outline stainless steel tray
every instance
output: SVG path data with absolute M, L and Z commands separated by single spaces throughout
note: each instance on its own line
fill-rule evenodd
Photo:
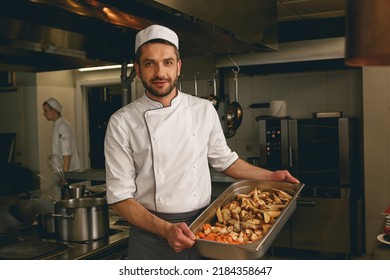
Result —
M 201 239 L 197 239 L 194 245 L 201 255 L 208 258 L 217 259 L 258 259 L 264 256 L 267 251 L 272 244 L 278 234 L 296 209 L 297 199 L 305 184 L 293 184 L 281 182 L 253 180 L 243 180 L 232 184 L 214 201 L 204 211 L 189 227 L 195 234 L 201 230 L 206 223 L 214 224 L 216 221 L 216 217 L 215 213 L 218 207 L 222 206 L 235 199 L 237 194 L 242 193 L 249 193 L 256 188 L 265 191 L 275 188 L 282 190 L 290 194 L 292 198 L 288 205 L 284 208 L 281 214 L 270 228 L 263 238 L 256 242 L 248 244 L 240 245 L 230 244 L 221 242 L 217 242 Z

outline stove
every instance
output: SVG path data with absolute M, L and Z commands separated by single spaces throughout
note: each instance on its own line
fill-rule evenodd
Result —
M 66 245 L 47 242 L 37 239 L 20 239 L 16 237 L 12 236 L 0 235 L 0 260 L 27 260 L 41 259 L 47 256 L 52 255 L 61 252 L 66 251 L 68 247 Z
M 122 219 L 111 209 L 109 209 L 109 216 L 110 224 L 108 234 L 104 238 L 97 240 L 93 240 L 82 242 L 70 242 L 58 240 L 53 236 L 43 236 L 39 233 L 37 221 L 26 223 L 20 223 L 9 231 L 8 227 L 4 227 L 4 215 L 0 217 L 2 227 L 0 227 L 0 260 L 26 260 L 45 259 L 56 260 L 91 259 L 104 259 L 108 256 L 112 257 L 113 252 L 116 254 L 115 258 L 118 258 L 117 252 L 124 252 L 118 257 L 122 257 L 127 252 L 129 229 L 129 224 Z M 101 193 L 99 188 L 94 195 L 100 195 Z M 7 211 L 3 211 L 8 216 L 12 216 Z
M 100 259 L 105 257 L 103 252 L 117 248 L 113 251 L 125 249 L 127 253 L 127 244 L 128 230 L 124 227 L 120 227 L 113 225 L 109 230 L 107 236 L 101 239 L 82 242 L 70 242 L 53 239 L 40 238 L 37 231 L 37 226 L 33 226 L 22 229 L 19 236 L 9 235 L 0 233 L 0 260 L 26 260 L 49 259 L 78 259 L 91 258 Z
M 8 235 L 4 234 L 0 234 L 0 248 L 4 246 L 18 241 L 18 238 L 15 236 Z

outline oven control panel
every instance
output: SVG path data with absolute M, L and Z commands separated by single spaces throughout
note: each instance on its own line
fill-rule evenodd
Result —
M 268 168 L 274 169 L 278 169 L 282 164 L 282 151 L 281 130 L 280 125 L 275 125 L 275 124 L 271 126 L 267 126 L 266 131 L 266 152 Z

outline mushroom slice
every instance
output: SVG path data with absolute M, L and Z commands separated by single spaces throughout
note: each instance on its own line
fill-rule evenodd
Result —
M 282 211 L 276 210 L 264 210 L 262 211 L 263 215 L 266 214 L 271 218 L 276 218 L 280 216 L 281 212 Z
M 249 198 L 244 198 L 242 199 L 241 208 L 243 208 L 247 210 L 252 209 L 253 207 L 253 206 L 250 201 Z
M 226 221 L 230 219 L 231 217 L 231 213 L 229 209 L 222 209 L 221 212 L 223 221 Z
M 268 199 L 269 197 L 269 192 L 260 192 L 262 193 L 258 193 L 258 198 L 264 200 Z
M 237 220 L 240 220 L 240 216 L 239 213 L 232 213 L 232 217 Z
M 281 213 L 281 211 L 267 211 L 267 213 L 270 217 L 275 218 L 279 217 Z
M 258 189 L 257 188 L 255 189 L 254 190 L 251 194 L 254 200 L 257 201 L 259 200 L 258 193 Z
M 292 199 L 292 196 L 285 192 L 279 189 L 272 189 L 276 191 L 278 195 L 281 200 L 288 201 Z
M 253 242 L 254 242 L 260 239 L 260 235 L 259 237 L 256 233 L 254 233 L 250 236 L 250 240 Z
M 240 214 L 240 217 L 242 221 L 246 221 L 250 219 L 252 219 L 256 216 L 253 212 L 249 212 L 249 211 L 242 210 Z
M 252 196 L 248 194 L 237 194 L 236 197 L 238 200 L 242 200 L 244 198 L 248 198 Z
M 216 215 L 219 223 L 223 223 L 224 220 L 223 219 L 222 213 L 220 207 L 218 207 L 218 209 L 216 211 Z
M 261 223 L 262 222 L 258 219 L 250 219 L 248 220 L 243 223 L 243 227 L 245 228 L 256 229 L 260 227 Z
M 283 204 L 280 198 L 274 193 L 272 193 L 275 204 Z
M 263 224 L 262 226 L 264 234 L 265 233 L 269 230 L 269 229 L 271 226 L 271 224 Z
M 216 227 L 224 228 L 225 226 L 225 224 L 217 222 L 215 224 Z
M 241 207 L 237 205 L 235 208 L 231 209 L 231 212 L 237 214 L 239 214 L 241 211 Z
M 268 209 L 271 210 L 278 210 L 286 207 L 288 205 L 284 204 L 270 204 L 269 206 L 268 204 Z
M 267 225 L 270 221 L 270 217 L 271 218 L 269 214 L 266 212 L 263 213 L 264 221 Z

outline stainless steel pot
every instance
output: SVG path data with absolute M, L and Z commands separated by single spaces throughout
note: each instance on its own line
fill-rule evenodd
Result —
M 84 197 L 86 186 L 84 185 L 69 185 L 67 186 L 62 188 L 61 193 L 63 201 L 64 200 L 72 199 L 76 198 L 80 198 Z
M 44 238 L 54 238 L 55 236 L 55 214 L 53 213 L 43 213 L 41 214 L 37 214 L 36 218 L 37 218 L 38 231 L 39 237 Z
M 108 205 L 105 198 L 78 198 L 74 199 L 64 200 L 56 202 L 54 206 L 56 215 L 55 220 L 55 230 L 57 239 L 72 242 L 80 242 L 91 241 L 101 239 L 107 236 L 109 232 L 109 222 Z

